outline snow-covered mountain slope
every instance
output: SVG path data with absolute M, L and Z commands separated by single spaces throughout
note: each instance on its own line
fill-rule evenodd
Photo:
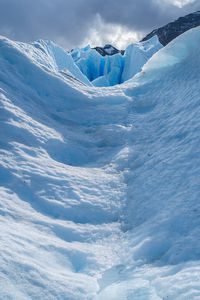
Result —
M 0 299 L 20 299 L 115 300 L 200 299 L 199 281 L 200 271 L 200 232 L 199 177 L 200 173 L 199 158 L 199 132 L 200 128 L 199 101 L 200 29 L 194 29 L 181 36 L 155 54 L 143 68 L 141 73 L 125 83 L 114 87 L 100 88 L 89 86 L 76 79 L 67 72 L 54 70 L 37 59 L 26 48 L 4 38 L 0 38 L 0 107 L 1 111 L 0 154 Z
M 178 36 L 189 30 L 198 26 L 200 26 L 200 10 L 195 12 L 187 15 L 183 17 L 181 17 L 174 21 L 169 23 L 168 24 L 164 26 L 154 30 L 142 39 L 142 41 L 145 41 L 151 39 L 152 37 L 157 35 L 161 44 L 164 46 L 168 45 L 167 44 Z
M 124 56 L 120 53 L 110 56 L 106 56 L 104 57 L 95 50 L 88 46 L 84 48 L 75 48 L 71 53 L 72 56 L 75 62 L 80 69 L 83 74 L 91 81 L 93 85 L 97 87 L 106 86 L 112 86 L 123 83 L 133 77 L 136 73 L 140 72 L 143 66 L 152 55 L 156 52 L 162 48 L 162 46 L 158 40 L 157 35 L 151 39 L 145 42 L 131 44 L 126 48 Z

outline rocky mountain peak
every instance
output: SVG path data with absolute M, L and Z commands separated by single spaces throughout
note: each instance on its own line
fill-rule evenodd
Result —
M 145 41 L 151 38 L 156 35 L 158 36 L 160 43 L 164 46 L 181 34 L 190 29 L 200 26 L 200 11 L 198 11 L 187 15 L 183 17 L 181 17 L 174 21 L 169 23 L 168 24 L 164 26 L 154 30 L 150 33 L 145 36 L 141 41 Z

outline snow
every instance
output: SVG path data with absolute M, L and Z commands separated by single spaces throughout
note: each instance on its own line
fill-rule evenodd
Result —
M 142 72 L 120 85 L 104 87 L 95 87 L 75 78 L 74 68 L 68 71 L 69 61 L 65 62 L 64 55 L 42 41 L 38 42 L 44 51 L 30 44 L 21 44 L 1 37 L 0 46 L 0 183 L 0 299 L 16 299 L 119 300 L 123 299 L 144 300 L 186 300 L 200 299 L 200 246 L 199 163 L 199 132 L 200 128 L 199 99 L 200 29 L 196 28 L 187 32 L 156 53 L 143 67 Z M 115 56 L 116 61 L 109 59 L 107 69 L 117 65 L 119 56 Z
M 84 83 L 91 86 L 91 84 L 84 74 L 82 73 L 74 62 L 72 56 L 63 49 L 54 43 L 50 41 L 39 40 L 35 42 L 27 44 L 28 43 L 17 42 L 16 45 L 17 46 L 30 57 L 33 61 L 42 65 L 43 66 L 45 66 L 51 70 L 55 72 L 57 72 L 65 70 L 70 75 Z

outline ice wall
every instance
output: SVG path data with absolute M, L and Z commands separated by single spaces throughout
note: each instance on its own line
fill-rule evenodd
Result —
M 95 50 L 90 48 L 90 46 L 81 49 L 79 48 L 74 49 L 71 54 L 74 60 L 80 69 L 82 73 L 86 75 L 89 80 L 91 81 L 94 86 L 112 86 L 123 83 L 133 77 L 136 73 L 140 72 L 143 66 L 152 55 L 163 47 L 159 42 L 157 36 L 154 36 L 153 38 L 145 42 L 137 43 L 129 45 L 125 51 L 125 55 L 117 54 L 111 56 L 107 56 L 103 57 Z
M 25 43 L 17 42 L 16 45 L 32 59 L 37 63 L 42 64 L 40 65 L 45 66 L 51 70 L 55 72 L 57 72 L 64 71 L 78 80 L 79 80 L 87 85 L 91 85 L 90 81 L 87 78 L 80 70 L 74 62 L 70 54 L 62 48 L 54 43 L 50 41 L 39 40 L 33 43 Z
M 139 73 L 144 65 L 154 53 L 155 53 L 163 47 L 160 43 L 156 35 L 154 37 L 147 41 L 129 45 L 125 51 L 124 60 L 125 61 L 124 66 L 122 73 L 121 82 L 122 83 L 132 78 L 135 74 Z

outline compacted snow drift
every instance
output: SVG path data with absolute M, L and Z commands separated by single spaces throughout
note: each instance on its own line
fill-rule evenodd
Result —
M 199 201 L 200 171 L 199 159 L 200 105 L 200 86 L 199 82 L 200 58 L 200 28 L 187 32 L 156 53 L 136 76 L 122 84 L 111 87 L 94 87 L 80 71 L 72 57 L 55 44 L 42 41 L 30 44 L 13 42 L 1 36 L 0 41 L 0 196 L 0 299 L 24 300 L 28 299 L 103 300 L 130 300 L 200 299 L 200 205 Z

